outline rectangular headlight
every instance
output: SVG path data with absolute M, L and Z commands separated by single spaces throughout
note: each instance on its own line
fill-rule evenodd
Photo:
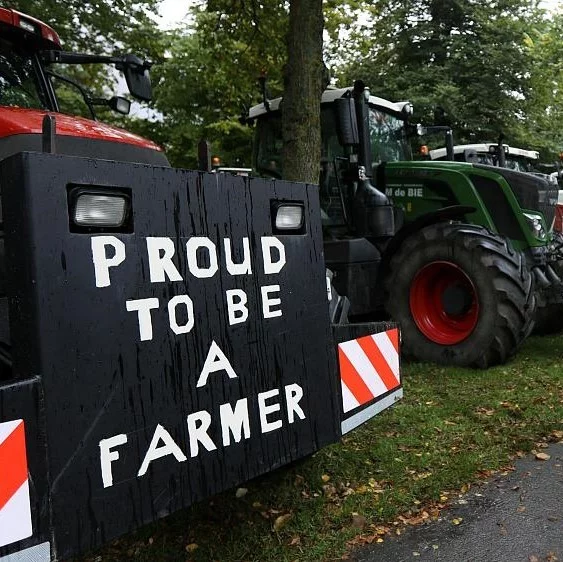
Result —
M 299 230 L 303 225 L 304 216 L 303 215 L 303 206 L 292 204 L 282 204 L 277 209 L 275 220 L 275 225 L 276 229 L 285 230 Z
M 82 193 L 76 199 L 74 209 L 74 213 L 72 219 L 77 226 L 84 227 L 111 227 L 115 228 L 120 227 L 124 224 L 127 216 L 127 200 L 125 196 L 116 194 L 109 195 L 90 193 Z

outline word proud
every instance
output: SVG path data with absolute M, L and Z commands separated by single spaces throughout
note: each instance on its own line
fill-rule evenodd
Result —
M 223 238 L 221 246 L 223 251 L 219 252 L 216 244 L 208 238 L 195 236 L 188 239 L 183 248 L 187 273 L 197 279 L 212 279 L 222 268 L 233 277 L 253 274 L 249 237 L 243 237 L 238 248 L 241 252 L 239 259 L 234 259 L 233 241 L 229 238 Z M 103 288 L 111 286 L 113 273 L 127 260 L 126 244 L 115 236 L 96 236 L 91 239 L 91 245 L 96 287 Z M 150 284 L 185 281 L 173 259 L 177 252 L 174 241 L 167 237 L 145 237 Z M 179 294 L 171 298 L 166 304 L 169 327 L 177 335 L 189 333 L 195 325 L 194 302 L 188 294 Z M 136 313 L 140 341 L 153 340 L 153 312 L 162 310 L 161 301 L 156 297 L 126 300 L 125 307 L 127 311 Z M 278 238 L 271 236 L 260 237 L 261 269 L 264 275 L 274 275 L 280 273 L 286 263 L 285 247 Z M 224 290 L 223 300 L 228 314 L 229 325 L 244 323 L 249 318 L 248 295 L 241 289 Z M 282 316 L 280 292 L 280 285 L 261 285 L 259 293 L 262 317 L 266 319 Z

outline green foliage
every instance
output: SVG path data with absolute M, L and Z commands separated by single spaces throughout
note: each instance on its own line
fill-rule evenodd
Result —
M 415 104 L 415 120 L 429 125 L 438 121 L 453 125 L 456 143 L 496 139 L 501 131 L 510 145 L 539 149 L 548 160 L 563 148 L 563 108 L 560 102 L 563 85 L 563 13 L 548 16 L 537 8 L 537 2 L 524 0 L 477 0 L 463 3 L 456 0 L 324 0 L 325 61 L 338 84 L 349 85 L 359 77 L 369 84 L 373 93 L 393 100 L 408 99 Z M 49 23 L 60 35 L 65 49 L 93 53 L 133 52 L 156 62 L 152 69 L 155 119 L 148 122 L 137 119 L 124 120 L 127 127 L 165 145 L 173 165 L 195 167 L 198 141 L 207 137 L 226 165 L 250 165 L 251 130 L 239 125 L 238 118 L 244 109 L 262 100 L 257 77 L 267 73 L 268 96 L 275 97 L 283 92 L 283 73 L 287 60 L 288 1 L 276 0 L 268 2 L 225 0 L 198 0 L 191 5 L 191 23 L 168 34 L 157 29 L 154 17 L 161 0 L 68 0 L 12 0 L 9 5 Z M 117 78 L 103 65 L 85 65 L 64 70 L 92 92 L 115 92 Z
M 461 3 L 455 0 L 375 0 L 364 16 L 364 22 L 348 39 L 355 48 L 355 55 L 348 56 L 336 75 L 344 85 L 359 77 L 371 85 L 373 93 L 391 99 L 408 99 L 415 104 L 415 119 L 425 124 L 449 124 L 453 126 L 456 142 L 474 142 L 478 140 L 496 140 L 501 131 L 510 143 L 528 148 L 553 146 L 554 132 L 557 128 L 561 131 L 561 120 L 554 118 L 556 94 L 561 90 L 542 82 L 547 62 L 552 81 L 560 84 L 561 68 L 555 62 L 561 46 L 560 16 L 551 24 L 534 3 L 523 0 L 479 0 L 469 3 Z M 543 38 L 530 46 L 531 36 Z
M 249 166 L 252 131 L 237 122 L 243 111 L 260 100 L 259 76 L 263 73 L 267 74 L 269 95 L 279 94 L 282 90 L 282 70 L 285 60 L 284 30 L 287 23 L 287 15 L 283 2 L 270 2 L 260 5 L 253 3 L 233 3 L 226 0 L 216 0 L 206 7 L 202 2 L 192 9 L 193 23 L 169 34 L 166 60 L 153 71 L 155 107 L 162 115 L 162 122 L 154 125 L 166 138 L 165 146 L 172 164 L 190 168 L 196 164 L 197 142 L 204 137 L 211 142 L 213 153 L 220 156 L 224 165 L 237 166 Z
M 531 94 L 525 101 L 522 113 L 519 117 L 517 133 L 522 139 L 529 138 L 532 145 L 543 153 L 545 157 L 553 160 L 563 148 L 563 106 L 561 102 L 563 95 L 563 12 L 559 12 L 541 26 L 530 30 L 530 34 L 524 35 L 524 45 L 531 62 L 530 74 Z
M 156 13 L 161 0 L 67 0 L 63 2 L 55 0 L 10 0 L 5 6 L 19 10 L 44 22 L 53 27 L 60 36 L 64 49 L 100 54 L 110 54 L 116 51 L 130 50 L 142 56 L 154 56 L 159 42 L 154 20 L 149 14 Z

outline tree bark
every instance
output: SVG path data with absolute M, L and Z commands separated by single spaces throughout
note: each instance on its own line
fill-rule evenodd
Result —
M 324 21 L 322 7 L 322 0 L 291 0 L 289 28 L 287 37 L 288 61 L 284 71 L 284 93 L 282 105 L 283 169 L 284 179 L 317 184 L 319 180 L 321 151 L 320 114 L 320 102 L 323 89 L 323 58 L 322 54 Z

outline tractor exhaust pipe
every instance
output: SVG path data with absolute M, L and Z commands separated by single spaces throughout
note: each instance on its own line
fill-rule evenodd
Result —
M 451 128 L 449 128 L 445 133 L 445 138 L 447 158 L 448 161 L 453 161 L 455 160 L 454 151 L 454 147 L 453 132 Z
M 357 118 L 357 125 L 360 141 L 358 157 L 358 162 L 359 166 L 363 166 L 365 175 L 368 179 L 372 177 L 372 165 L 371 142 L 369 130 L 369 109 L 368 105 L 369 91 L 361 80 L 354 81 L 353 94 Z
M 498 143 L 498 166 L 503 168 L 506 167 L 506 154 L 503 142 L 505 136 L 501 133 L 499 136 Z

